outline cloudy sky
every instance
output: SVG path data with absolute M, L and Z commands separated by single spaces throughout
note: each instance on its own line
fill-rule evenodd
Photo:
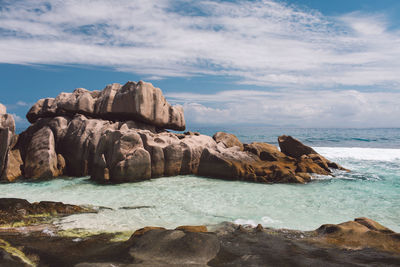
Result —
M 198 1 L 162 0 L 157 1 L 139 0 L 62 0 L 47 1 L 37 0 L 0 0 L 0 100 L 17 119 L 18 127 L 27 126 L 24 116 L 32 104 L 42 97 L 54 97 L 63 91 L 69 92 L 78 86 L 92 90 L 104 88 L 106 84 L 131 80 L 146 80 L 161 88 L 170 102 L 183 105 L 188 126 L 209 124 L 222 125 L 260 124 L 264 125 L 310 127 L 400 127 L 400 0 L 341 0 L 331 1 L 309 0 Z

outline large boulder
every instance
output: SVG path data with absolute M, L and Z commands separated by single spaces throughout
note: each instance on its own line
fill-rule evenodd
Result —
M 63 170 L 58 165 L 58 158 L 55 150 L 55 146 L 54 135 L 49 127 L 45 127 L 37 131 L 32 138 L 27 150 L 26 156 L 24 162 L 24 171 L 26 176 L 32 178 L 51 178 L 56 177 L 62 174 Z
M 6 109 L 4 105 L 0 104 L 0 179 L 5 179 L 6 175 L 5 175 L 9 161 L 13 159 L 13 155 L 10 155 L 12 149 L 16 142 L 17 138 L 15 134 L 15 124 L 14 119 L 12 115 L 6 113 Z
M 372 248 L 393 253 L 400 253 L 400 233 L 396 233 L 388 228 L 383 226 L 377 222 L 365 217 L 361 217 L 354 220 L 338 224 L 327 224 L 323 225 L 315 231 L 317 236 L 310 239 L 315 242 L 325 243 L 348 249 L 353 249 Z
M 154 229 L 155 228 L 143 231 L 139 234 L 134 234 L 128 242 L 130 244 L 129 253 L 136 263 L 140 263 L 144 266 L 193 266 L 207 266 L 207 263 L 217 255 L 220 247 L 220 243 L 215 233 L 190 231 L 186 231 L 185 228 L 180 228 L 183 230 L 176 230 Z
M 298 140 L 290 136 L 284 135 L 278 137 L 278 141 L 281 152 L 288 156 L 295 158 L 299 158 L 304 155 L 314 154 L 318 154 L 315 150 L 310 147 L 303 144 Z
M 305 172 L 323 174 L 329 173 L 331 172 L 330 168 L 340 170 L 349 171 L 338 164 L 327 159 L 319 154 L 312 148 L 308 146 L 303 144 L 298 140 L 290 136 L 283 135 L 278 137 L 278 141 L 281 152 L 288 156 L 299 160 L 300 163 L 298 171 Z M 310 163 L 314 163 L 319 166 L 311 166 Z
M 39 100 L 30 110 L 27 115 L 27 119 L 32 123 L 36 122 L 39 118 L 81 114 L 95 118 L 99 118 L 107 120 L 126 121 L 130 120 L 144 123 L 164 129 L 185 130 L 185 123 L 182 106 L 171 106 L 164 97 L 161 90 L 155 87 L 150 83 L 140 81 L 138 82 L 128 82 L 124 85 L 115 83 L 108 86 L 101 91 L 89 91 L 82 88 L 78 88 L 72 93 L 61 93 L 55 98 L 48 98 Z

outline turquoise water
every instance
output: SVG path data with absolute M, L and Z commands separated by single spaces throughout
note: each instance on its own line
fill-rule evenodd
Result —
M 328 129 L 297 130 L 297 135 L 290 133 L 291 129 L 287 129 L 276 134 L 241 128 L 236 134 L 244 141 L 270 141 L 282 133 L 292 134 L 308 144 L 313 145 L 318 152 L 352 170 L 351 173 L 337 172 L 335 178 L 316 175 L 311 183 L 304 185 L 276 184 L 272 185 L 226 181 L 190 176 L 180 176 L 156 179 L 138 183 L 102 186 L 90 182 L 87 177 L 64 179 L 35 183 L 0 184 L 0 197 L 23 197 L 30 201 L 49 200 L 75 204 L 85 204 L 108 207 L 112 209 L 103 209 L 97 214 L 88 214 L 69 216 L 57 222 L 63 229 L 80 228 L 95 231 L 120 231 L 133 230 L 150 225 L 155 226 L 174 227 L 187 224 L 204 224 L 211 225 L 226 221 L 255 225 L 259 223 L 269 227 L 311 230 L 325 223 L 339 223 L 363 216 L 371 218 L 396 231 L 400 231 L 400 129 L 347 130 L 329 129 L 330 137 L 325 135 Z M 356 133 L 353 141 L 349 136 L 352 130 Z M 393 144 L 389 150 L 389 139 Z M 343 138 L 343 142 L 331 140 L 339 140 Z

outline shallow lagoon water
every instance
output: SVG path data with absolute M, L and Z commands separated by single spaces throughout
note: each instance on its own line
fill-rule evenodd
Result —
M 316 176 L 311 183 L 304 185 L 280 184 L 261 184 L 218 180 L 192 176 L 179 176 L 162 178 L 136 183 L 113 185 L 98 185 L 90 181 L 87 177 L 63 179 L 34 183 L 24 183 L 0 184 L 0 197 L 15 197 L 24 198 L 30 201 L 51 200 L 74 204 L 102 206 L 112 209 L 103 209 L 97 214 L 89 214 L 75 215 L 63 218 L 57 223 L 64 229 L 80 228 L 91 231 L 130 231 L 146 226 L 160 226 L 171 228 L 181 225 L 197 225 L 202 224 L 211 225 L 226 221 L 231 221 L 242 224 L 261 224 L 268 227 L 312 230 L 326 223 L 339 223 L 363 216 L 371 218 L 396 231 L 400 231 L 400 149 L 324 147 L 316 147 L 318 152 L 352 170 L 351 173 L 339 172 L 335 173 L 336 177 Z

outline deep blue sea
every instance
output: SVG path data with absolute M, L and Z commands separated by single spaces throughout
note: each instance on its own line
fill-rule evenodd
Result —
M 339 223 L 363 216 L 371 218 L 400 233 L 400 129 L 316 129 L 256 127 L 194 127 L 189 130 L 211 135 L 218 131 L 226 131 L 236 134 L 242 142 L 247 143 L 256 141 L 277 144 L 277 137 L 282 134 L 291 135 L 314 148 L 319 153 L 351 170 L 350 173 L 336 172 L 335 177 L 315 176 L 312 182 L 304 185 L 282 184 L 261 184 L 225 181 L 192 176 L 180 176 L 156 179 L 137 183 L 101 186 L 90 182 L 87 177 L 60 179 L 36 183 L 26 183 L 0 184 L 0 197 L 21 197 L 31 201 L 48 200 L 62 201 L 68 203 L 104 206 L 113 208 L 102 210 L 97 214 L 77 215 L 66 217 L 55 223 L 64 229 L 78 228 L 91 231 L 132 231 L 144 226 L 154 226 L 175 227 L 179 225 L 195 225 L 199 224 L 214 225 L 224 221 L 232 221 L 237 223 L 255 225 L 259 223 L 269 227 L 305 230 L 312 230 L 325 223 Z M 125 209 L 137 206 L 147 206 L 139 209 Z

